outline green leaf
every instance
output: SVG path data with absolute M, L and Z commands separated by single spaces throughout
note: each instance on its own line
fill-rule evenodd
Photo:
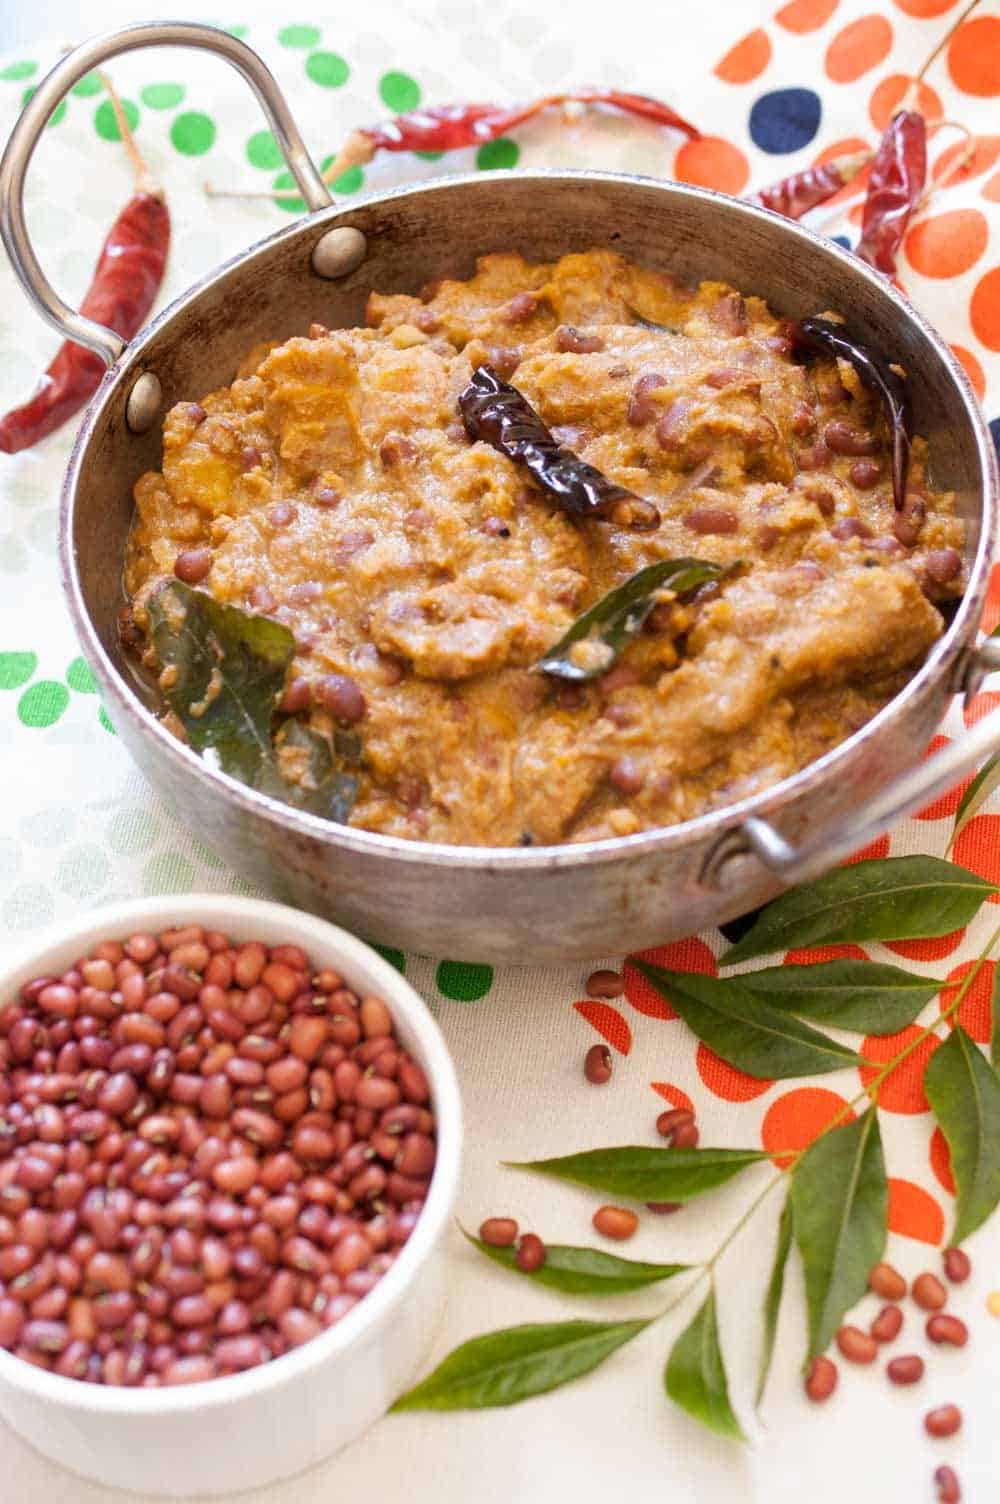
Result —
M 147 607 L 153 644 L 168 681 L 160 680 L 164 697 L 183 725 L 190 745 L 196 752 L 214 751 L 224 772 L 283 801 L 342 824 L 348 817 L 357 793 L 358 777 L 343 770 L 360 762 L 360 742 L 355 732 L 336 731 L 332 744 L 318 732 L 293 718 L 286 719 L 272 739 L 272 720 L 295 649 L 294 635 L 283 624 L 217 601 L 209 594 L 172 579 L 150 597 Z
M 157 659 L 173 681 L 161 686 L 167 701 L 184 726 L 190 745 L 198 752 L 214 748 L 224 771 L 252 785 L 272 757 L 271 720 L 296 648 L 293 635 L 283 624 L 216 601 L 211 595 L 172 580 L 150 598 L 147 606 Z
M 727 1379 L 718 1334 L 715 1293 L 713 1288 L 690 1324 L 676 1341 L 669 1356 L 664 1375 L 665 1392 L 678 1405 L 710 1430 L 723 1437 L 741 1440 L 746 1439 L 730 1403 Z
M 763 1398 L 772 1362 L 780 1307 L 784 1286 L 785 1269 L 791 1246 L 793 1230 L 792 1205 L 790 1195 L 786 1197 L 779 1223 L 774 1259 L 763 1310 L 764 1334 L 759 1369 L 755 1405 L 759 1407 Z
M 588 1151 L 565 1156 L 529 1162 L 508 1162 L 508 1167 L 525 1170 L 629 1199 L 644 1201 L 686 1201 L 721 1186 L 748 1167 L 768 1157 L 761 1151 L 749 1149 L 698 1148 L 652 1148 L 641 1146 L 622 1146 Z
M 937 858 L 922 855 L 864 861 L 836 869 L 814 882 L 793 889 L 766 906 L 748 933 L 722 957 L 721 964 L 728 966 L 761 955 L 790 948 L 844 942 L 935 937 L 950 933 L 968 923 L 996 887 L 956 864 Z
M 951 838 L 951 845 L 955 842 L 965 826 L 980 810 L 1000 784 L 1000 753 L 994 753 L 983 765 L 962 796 L 956 812 Z
M 511 1405 L 537 1394 L 551 1391 L 589 1372 L 651 1324 L 646 1319 L 608 1323 L 581 1321 L 525 1325 L 492 1332 L 468 1341 L 448 1355 L 428 1377 L 399 1398 L 391 1408 L 394 1412 L 421 1409 L 445 1410 L 490 1408 Z
M 596 678 L 609 670 L 622 650 L 640 631 L 662 592 L 669 590 L 679 598 L 709 581 L 720 579 L 727 569 L 709 562 L 687 557 L 660 561 L 641 570 L 607 593 L 577 619 L 565 634 L 539 661 L 538 667 L 547 674 L 580 683 Z
M 844 958 L 807 965 L 788 964 L 740 974 L 736 980 L 741 989 L 766 999 L 774 1008 L 835 1027 L 875 1035 L 894 1034 L 910 1023 L 943 986 L 941 981 L 912 974 L 896 966 L 864 960 Z
M 567 1294 L 606 1296 L 626 1293 L 670 1279 L 693 1266 L 683 1264 L 655 1264 L 623 1259 L 598 1249 L 550 1244 L 546 1244 L 546 1261 L 539 1269 L 527 1272 L 517 1268 L 515 1247 L 495 1247 L 484 1242 L 463 1228 L 464 1237 L 488 1258 L 526 1279 Z
M 719 1056 L 741 1070 L 760 1079 L 781 1079 L 824 1073 L 859 1063 L 861 1056 L 787 1014 L 769 1006 L 741 988 L 742 979 L 720 979 L 700 974 L 671 971 L 633 957 L 632 964 L 682 1017 L 692 1031 Z
M 990 1216 L 1000 1201 L 1000 1079 L 961 1025 L 956 1025 L 948 1039 L 932 1054 L 924 1072 L 924 1089 L 947 1142 L 956 1189 L 955 1222 L 950 1242 L 958 1246 Z
M 880 1260 L 887 1236 L 888 1188 L 876 1110 L 874 1106 L 853 1122 L 826 1132 L 808 1148 L 792 1172 L 791 1202 L 795 1238 L 804 1269 L 809 1332 L 809 1358 L 824 1352 L 846 1313 L 866 1291 L 870 1269 Z

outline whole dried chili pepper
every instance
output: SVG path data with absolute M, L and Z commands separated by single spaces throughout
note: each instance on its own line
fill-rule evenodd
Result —
M 91 284 L 81 304 L 81 313 L 130 340 L 145 321 L 162 282 L 170 236 L 170 218 L 161 190 L 151 177 L 138 152 L 116 94 L 105 79 L 114 106 L 120 133 L 136 169 L 136 191 L 115 221 L 103 245 Z M 79 412 L 100 384 L 106 367 L 95 353 L 66 340 L 47 369 L 31 399 L 0 419 L 0 452 L 14 453 L 33 445 Z
M 896 271 L 896 257 L 910 219 L 922 195 L 926 179 L 927 161 L 925 119 L 919 112 L 907 110 L 895 114 L 884 132 L 872 164 L 865 204 L 861 236 L 855 254 L 873 267 L 889 275 Z
M 760 205 L 796 221 L 809 211 L 826 201 L 855 178 L 871 159 L 871 152 L 859 152 L 840 156 L 829 161 L 803 170 L 762 188 L 748 197 L 748 202 Z
M 850 338 L 842 325 L 818 316 L 810 316 L 788 327 L 795 348 L 821 353 L 848 361 L 866 386 L 879 396 L 888 422 L 892 445 L 892 478 L 894 502 L 897 511 L 904 510 L 912 431 L 912 416 L 905 374 L 898 366 L 884 363 L 864 347 Z
M 652 97 L 615 90 L 586 88 L 574 91 L 546 96 L 525 104 L 505 107 L 494 104 L 450 104 L 412 111 L 372 126 L 356 129 L 323 173 L 324 182 L 333 182 L 351 167 L 367 165 L 378 152 L 447 151 L 487 144 L 552 107 L 571 105 L 601 105 L 681 131 L 691 139 L 698 139 L 701 133 L 667 104 Z M 265 197 L 277 200 L 297 198 L 297 193 L 243 192 L 210 188 L 206 190 L 216 197 Z
M 646 530 L 657 527 L 661 517 L 655 506 L 614 482 L 559 443 L 519 390 L 502 380 L 491 367 L 484 365 L 474 371 L 469 385 L 460 393 L 458 404 L 467 433 L 473 441 L 481 439 L 512 460 L 524 465 L 562 510 L 572 514 L 602 518 L 620 526 Z

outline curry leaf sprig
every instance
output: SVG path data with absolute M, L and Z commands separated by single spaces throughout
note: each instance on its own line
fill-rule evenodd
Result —
M 701 1040 L 736 1067 L 769 1079 L 867 1065 L 867 1082 L 807 1148 L 769 1153 L 754 1149 L 621 1147 L 590 1150 L 510 1166 L 625 1199 L 685 1203 L 771 1161 L 772 1172 L 710 1255 L 700 1262 L 653 1264 L 619 1258 L 601 1250 L 549 1244 L 547 1264 L 532 1272 L 519 1271 L 512 1249 L 496 1249 L 465 1233 L 473 1247 L 514 1274 L 567 1295 L 618 1296 L 690 1275 L 680 1296 L 653 1316 L 608 1323 L 574 1322 L 541 1323 L 491 1332 L 462 1345 L 394 1406 L 396 1410 L 481 1408 L 511 1403 L 560 1386 L 589 1372 L 705 1286 L 700 1306 L 669 1352 L 663 1375 L 664 1391 L 684 1411 L 724 1438 L 746 1439 L 730 1398 L 715 1291 L 715 1269 L 766 1199 L 780 1186 L 786 1191 L 765 1298 L 755 1403 L 761 1403 L 770 1371 L 788 1261 L 794 1248 L 802 1266 L 808 1330 L 807 1363 L 826 1348 L 849 1310 L 865 1292 L 870 1269 L 882 1256 L 888 1232 L 888 1179 L 878 1120 L 879 1088 L 900 1065 L 943 1027 L 950 1031 L 925 1068 L 925 1090 L 949 1147 L 956 1186 L 955 1244 L 981 1225 L 1000 1204 L 1000 1080 L 996 1068 L 1000 1008 L 994 995 L 992 1064 L 958 1021 L 962 1004 L 1000 939 L 999 926 L 944 1006 L 887 1061 L 876 1064 L 812 1027 L 813 1022 L 859 1034 L 896 1033 L 914 1020 L 945 984 L 884 963 L 848 959 L 760 969 L 720 979 L 666 970 L 633 957 L 633 963 Z M 767 907 L 721 962 L 725 966 L 778 949 L 834 942 L 932 937 L 968 921 L 996 888 L 962 868 L 928 856 L 857 863 L 785 895 Z

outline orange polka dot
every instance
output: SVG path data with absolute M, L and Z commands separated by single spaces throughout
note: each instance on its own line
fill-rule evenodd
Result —
M 735 84 L 743 84 L 756 78 L 765 70 L 772 56 L 772 45 L 766 32 L 761 28 L 757 28 L 744 37 L 731 48 L 715 67 L 714 74 L 723 81 Z
M 836 10 L 839 0 L 789 0 L 775 14 L 774 20 L 787 30 L 797 34 L 805 34 L 818 29 L 826 23 Z
M 982 401 L 985 394 L 985 376 L 981 365 L 974 354 L 962 346 L 955 344 L 951 344 L 952 352 L 963 368 L 978 399 Z
M 970 322 L 977 337 L 989 350 L 1000 351 L 1000 265 L 986 273 L 978 282 L 970 302 Z
M 652 1088 L 659 1096 L 673 1107 L 690 1111 L 695 1111 L 694 1104 L 692 1100 L 685 1091 L 671 1083 L 663 1082 L 651 1082 Z
M 848 218 L 851 223 L 857 226 L 862 224 L 864 212 L 864 204 L 861 201 L 850 208 L 848 212 Z
M 905 958 L 919 961 L 932 962 L 948 956 L 961 944 L 966 932 L 964 927 L 943 936 L 924 939 L 916 939 L 889 941 L 884 942 L 889 949 Z
M 639 953 L 639 959 L 670 970 L 691 971 L 713 976 L 717 974 L 717 964 L 715 956 L 705 943 L 695 937 L 688 938 Z M 630 961 L 626 961 L 622 969 L 625 995 L 631 1006 L 644 1015 L 662 1019 L 672 1019 L 678 1016 L 676 1012 L 635 968 Z
M 932 1195 L 914 1182 L 893 1177 L 888 1180 L 889 1197 L 888 1216 L 889 1231 L 933 1245 L 939 1245 L 943 1240 L 945 1228 L 944 1212 Z
M 963 711 L 963 715 L 966 725 L 970 728 L 987 715 L 1000 706 L 1000 693 L 993 691 L 981 691 Z
M 632 1037 L 628 1023 L 619 1011 L 607 1003 L 586 999 L 574 1003 L 574 1008 L 615 1050 L 624 1055 L 628 1055 L 631 1049 Z
M 862 861 L 877 859 L 881 860 L 888 856 L 890 847 L 890 838 L 887 834 L 877 838 L 868 845 L 860 849 L 851 856 L 845 859 L 841 865 L 846 866 L 852 865 Z
M 950 1194 L 954 1195 L 956 1187 L 951 1167 L 950 1154 L 947 1143 L 940 1128 L 936 1126 L 930 1139 L 929 1159 L 932 1170 L 939 1183 Z
M 929 1111 L 929 1106 L 923 1087 L 923 1074 L 930 1057 L 941 1042 L 929 1035 L 881 1083 L 878 1089 L 878 1100 L 880 1107 L 888 1111 L 903 1114 L 915 1114 Z M 885 1064 L 894 1057 L 921 1032 L 916 1025 L 911 1025 L 898 1033 L 886 1036 L 869 1036 L 864 1039 L 859 1052 L 868 1060 Z M 879 1066 L 860 1066 L 859 1071 L 863 1085 L 868 1088 L 879 1071 Z
M 680 181 L 736 195 L 742 191 L 749 180 L 750 170 L 746 156 L 738 147 L 720 137 L 704 136 L 697 140 L 685 142 L 677 153 L 675 164 L 675 177 Z
M 893 0 L 897 7 L 906 14 L 914 18 L 927 19 L 943 14 L 957 3 L 957 0 Z
M 882 132 L 900 105 L 912 82 L 912 77 L 904 74 L 893 74 L 880 81 L 873 92 L 869 104 L 869 115 L 877 131 Z M 932 87 L 922 82 L 918 89 L 917 106 L 929 124 L 941 119 L 943 112 L 940 97 Z
M 892 46 L 893 32 L 891 24 L 881 15 L 873 14 L 860 18 L 844 27 L 833 39 L 826 52 L 825 66 L 828 77 L 835 83 L 853 82 L 881 62 L 889 53 Z
M 824 1088 L 802 1087 L 783 1093 L 768 1108 L 761 1126 L 761 1138 L 764 1149 L 773 1156 L 776 1165 L 784 1170 L 792 1161 L 792 1154 L 777 1152 L 781 1150 L 801 1150 L 808 1146 L 837 1118 L 846 1123 L 855 1119 L 855 1113 L 847 1107 L 847 1101 L 837 1093 Z
M 965 93 L 980 97 L 988 97 L 1000 93 L 1000 17 L 980 16 L 970 20 L 959 28 L 948 47 L 947 64 L 950 75 L 955 85 Z
M 821 165 L 837 158 L 871 150 L 870 143 L 859 137 L 851 137 L 839 140 L 823 150 L 814 158 L 813 165 Z M 854 178 L 826 200 L 824 207 L 838 203 L 863 191 L 867 185 L 870 169 L 867 165 Z
M 989 201 L 996 202 L 1000 202 L 1000 172 L 989 179 L 982 189 L 982 196 Z
M 1000 622 L 1000 565 L 994 565 L 991 570 L 986 599 L 981 624 L 981 630 L 985 633 L 990 633 Z
M 785 964 L 816 964 L 838 959 L 849 959 L 868 960 L 865 950 L 854 944 L 837 944 L 833 945 L 794 949 L 787 952 L 784 958 Z
M 910 231 L 905 240 L 905 251 L 912 266 L 925 277 L 946 278 L 960 275 L 969 270 L 985 251 L 989 237 L 989 228 L 985 217 L 979 209 L 963 208 L 949 211 L 920 220 Z
M 981 814 L 974 817 L 961 831 L 953 847 L 953 860 L 991 883 L 1000 883 L 1000 815 L 990 814 Z M 1000 904 L 1000 893 L 989 896 L 988 902 Z
M 990 170 L 1000 157 L 1000 136 L 984 135 L 974 138 L 974 152 L 959 170 L 956 164 L 965 157 L 969 143 L 963 139 L 954 142 L 944 150 L 934 163 L 932 177 L 935 182 L 947 176 L 950 185 L 958 184 Z
M 992 1012 L 992 1001 L 996 967 L 995 962 L 984 962 L 958 1008 L 957 1019 L 968 1034 L 979 1043 L 988 1043 L 991 1038 Z M 967 961 L 954 968 L 948 975 L 948 982 L 955 984 L 942 989 L 939 999 L 939 1006 L 942 1012 L 952 1005 L 958 992 L 958 986 L 976 965 L 976 961 Z M 954 1014 L 947 1022 L 948 1030 L 954 1029 L 956 1018 Z
M 972 779 L 972 774 L 962 782 L 919 811 L 914 818 L 924 821 L 942 819 L 954 815 L 965 791 Z M 938 752 L 950 744 L 950 739 L 939 735 L 934 737 L 924 755 L 924 761 L 932 757 Z
M 716 1096 L 731 1102 L 747 1102 L 767 1092 L 774 1083 L 772 1080 L 764 1080 L 745 1073 L 721 1059 L 703 1043 L 699 1043 L 696 1058 L 697 1070 L 705 1086 Z

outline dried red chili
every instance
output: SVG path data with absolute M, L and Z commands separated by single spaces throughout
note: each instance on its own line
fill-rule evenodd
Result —
M 868 151 L 842 155 L 824 163 L 803 170 L 762 188 L 747 198 L 749 202 L 758 204 L 795 221 L 831 197 L 855 178 L 872 158 Z
M 122 138 L 136 167 L 136 191 L 114 223 L 104 243 L 91 284 L 81 304 L 81 313 L 126 339 L 131 339 L 146 319 L 162 281 L 170 238 L 170 216 L 160 188 L 154 183 L 136 150 L 124 115 L 112 93 Z M 97 354 L 66 340 L 47 369 L 32 398 L 0 419 L 0 452 L 14 453 L 33 445 L 80 411 L 100 384 L 105 366 Z
M 513 461 L 523 464 L 561 509 L 572 514 L 603 518 L 620 526 L 646 530 L 657 527 L 661 515 L 652 504 L 607 478 L 601 472 L 558 443 L 539 415 L 517 389 L 502 380 L 490 366 L 479 366 L 457 401 L 469 439 L 485 441 Z
M 872 164 L 864 210 L 861 238 L 856 248 L 856 254 L 870 265 L 889 275 L 895 274 L 897 254 L 910 219 L 922 195 L 926 179 L 926 124 L 923 116 L 915 111 L 898 111 L 884 132 Z

